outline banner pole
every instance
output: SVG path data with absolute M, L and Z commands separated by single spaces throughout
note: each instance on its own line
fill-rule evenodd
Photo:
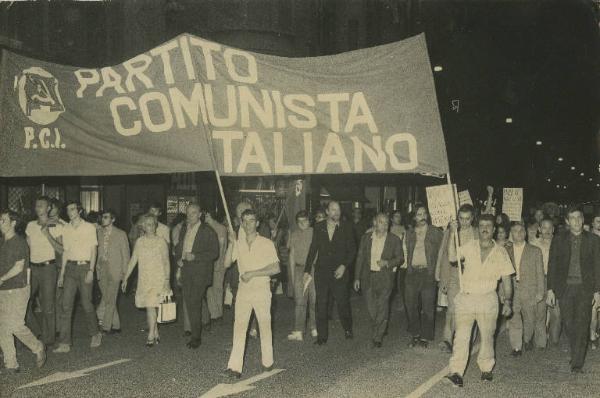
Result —
M 233 231 L 233 226 L 228 207 L 227 202 L 225 198 L 224 192 L 220 175 L 213 158 L 213 164 L 216 178 L 219 190 L 225 213 L 229 228 L 229 229 Z
M 458 228 L 454 236 L 454 243 L 456 248 L 457 260 L 458 264 L 457 265 L 457 269 L 459 280 L 459 292 L 461 293 L 463 292 L 462 273 L 462 266 L 460 252 L 460 238 Z M 458 221 L 458 204 L 457 195 L 451 180 L 450 171 L 446 175 L 447 179 L 447 183 L 452 193 L 453 202 L 456 215 L 455 219 Z

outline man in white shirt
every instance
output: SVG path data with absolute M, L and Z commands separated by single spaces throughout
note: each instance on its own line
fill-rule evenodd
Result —
M 90 348 L 95 348 L 101 345 L 102 335 L 99 329 L 95 310 L 92 301 L 93 280 L 97 254 L 97 231 L 94 225 L 83 220 L 81 216 L 83 212 L 80 202 L 70 202 L 67 206 L 67 212 L 70 222 L 63 228 L 63 245 L 64 249 L 61 269 L 58 281 L 58 287 L 64 287 L 59 342 L 58 347 L 52 352 L 57 353 L 69 353 L 72 342 L 71 334 L 73 309 L 77 292 L 79 292 L 80 299 L 85 315 L 88 334 L 91 338 Z
M 551 245 L 554 234 L 554 227 L 552 219 L 546 217 L 540 224 L 540 238 L 534 240 L 533 245 L 539 248 L 542 252 L 545 291 L 544 292 L 544 301 L 536 305 L 536 314 L 535 339 L 537 347 L 546 347 L 549 338 L 553 344 L 558 345 L 561 330 L 560 311 L 557 302 L 554 307 L 547 307 L 545 302 L 547 287 L 547 278 L 549 255 Z
M 57 274 L 56 259 L 56 252 L 62 252 L 62 225 L 52 223 L 49 219 L 50 201 L 48 197 L 43 196 L 36 199 L 35 208 L 37 219 L 28 223 L 25 231 L 30 251 L 31 287 L 31 299 L 38 295 L 42 311 L 41 329 L 39 323 L 32 310 L 28 311 L 27 322 L 34 331 L 41 330 L 42 340 L 46 346 L 51 346 L 55 343 L 56 333 L 56 322 L 55 307 Z
M 512 347 L 512 356 L 521 356 L 523 347 L 528 351 L 533 348 L 533 333 L 545 333 L 545 330 L 535 331 L 537 303 L 543 302 L 545 290 L 542 253 L 539 248 L 530 244 L 525 241 L 526 233 L 525 225 L 519 222 L 514 222 L 511 227 L 511 234 L 513 241 L 513 245 L 507 249 L 516 272 L 513 282 L 514 289 L 513 304 L 513 316 L 507 321 L 510 342 Z M 538 348 L 546 348 L 539 341 Z M 539 340 L 545 342 L 545 338 Z
M 388 232 L 389 218 L 385 213 L 378 213 L 374 220 L 374 231 L 363 235 L 361 239 L 356 263 L 354 283 L 354 288 L 357 292 L 362 288 L 365 298 L 372 325 L 372 346 L 379 349 L 382 345 L 382 339 L 388 324 L 389 310 L 389 300 L 395 281 L 395 273 L 397 269 L 404 261 L 402 242 L 395 234 Z
M 244 355 L 249 320 L 253 309 L 259 325 L 261 344 L 262 366 L 265 371 L 271 370 L 273 366 L 273 355 L 271 321 L 271 301 L 270 276 L 280 273 L 278 256 L 273 242 L 257 234 L 257 215 L 254 210 L 248 209 L 243 212 L 241 218 L 241 226 L 244 232 L 237 239 L 233 230 L 229 228 L 229 245 L 225 257 L 225 266 L 229 267 L 236 259 L 239 268 L 240 280 L 236 298 L 234 327 L 233 346 L 227 368 L 223 374 L 228 377 L 240 379 L 243 367 Z
M 480 378 L 485 381 L 493 381 L 492 371 L 495 364 L 494 345 L 494 338 L 499 310 L 496 289 L 498 285 L 498 280 L 502 279 L 504 297 L 512 297 L 512 287 L 510 277 L 514 272 L 508 253 L 504 248 L 496 244 L 492 238 L 494 232 L 495 216 L 488 214 L 482 214 L 479 219 L 478 229 L 479 239 L 470 241 L 460 248 L 462 274 L 462 290 L 455 297 L 455 320 L 456 328 L 452 356 L 449 363 L 450 373 L 447 377 L 456 387 L 463 387 L 463 375 L 468 361 L 472 330 L 475 321 L 480 333 L 480 347 L 477 362 L 482 373 Z M 454 237 L 457 230 L 457 221 L 450 223 L 451 233 L 448 245 L 449 259 L 451 263 L 458 263 Z M 511 316 L 511 299 L 505 299 L 502 310 L 502 316 Z

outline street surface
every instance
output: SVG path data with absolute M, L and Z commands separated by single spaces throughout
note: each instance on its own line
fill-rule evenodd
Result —
M 196 350 L 187 349 L 181 323 L 160 326 L 161 343 L 153 348 L 145 348 L 145 313 L 134 308 L 132 295 L 121 298 L 122 334 L 106 336 L 100 349 L 91 350 L 83 329 L 82 314 L 76 314 L 74 344 L 70 354 L 49 354 L 46 367 L 40 370 L 35 368 L 33 355 L 22 347 L 18 348 L 21 374 L 9 375 L 3 370 L 0 374 L 0 397 L 87 397 L 215 397 L 237 392 L 236 397 L 501 397 L 600 397 L 600 351 L 589 351 L 583 375 L 572 375 L 569 371 L 568 354 L 564 337 L 560 348 L 525 353 L 521 358 L 511 358 L 507 333 L 501 333 L 497 342 L 497 362 L 492 383 L 481 382 L 475 359 L 471 361 L 465 377 L 465 388 L 454 388 L 442 378 L 450 356 L 439 351 L 436 344 L 428 349 L 412 349 L 407 347 L 408 339 L 404 315 L 394 307 L 388 335 L 384 340 L 383 348 L 375 349 L 370 346 L 367 313 L 362 297 L 356 296 L 352 299 L 355 338 L 346 341 L 338 321 L 331 321 L 329 343 L 323 347 L 315 346 L 311 337 L 302 342 L 288 342 L 286 337 L 293 323 L 293 301 L 278 295 L 274 327 L 275 370 L 261 375 L 259 340 L 248 339 L 245 370 L 241 380 L 231 380 L 221 377 L 221 371 L 226 367 L 232 338 L 232 312 L 227 310 L 222 324 L 203 334 L 202 346 Z M 438 314 L 438 331 L 442 330 L 443 314 Z

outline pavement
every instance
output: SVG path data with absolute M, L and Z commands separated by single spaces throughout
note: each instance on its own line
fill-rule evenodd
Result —
M 407 346 L 409 338 L 403 313 L 393 308 L 389 329 L 382 348 L 371 348 L 369 338 L 369 324 L 363 299 L 359 295 L 352 298 L 355 338 L 345 341 L 339 321 L 330 321 L 330 337 L 327 346 L 315 346 L 311 337 L 302 342 L 291 342 L 285 339 L 293 324 L 293 301 L 278 295 L 274 324 L 275 370 L 266 374 L 261 371 L 259 340 L 248 338 L 245 368 L 241 381 L 222 378 L 221 372 L 226 366 L 232 341 L 232 313 L 227 309 L 222 323 L 213 326 L 211 331 L 204 333 L 201 347 L 193 351 L 186 347 L 181 323 L 160 326 L 161 343 L 153 348 L 145 348 L 145 313 L 134 308 L 132 296 L 121 297 L 122 334 L 105 336 L 101 348 L 89 349 L 89 338 L 85 335 L 82 313 L 75 313 L 74 344 L 70 354 L 49 354 L 46 367 L 35 369 L 35 357 L 22 346 L 17 350 L 22 373 L 10 376 L 3 368 L 0 372 L 0 397 L 86 397 L 188 397 L 192 398 L 226 396 L 231 393 L 238 397 L 399 397 L 600 397 L 600 351 L 589 351 L 583 374 L 570 374 L 565 340 L 559 348 L 527 352 L 518 358 L 511 357 L 507 333 L 501 333 L 497 340 L 497 361 L 493 382 L 482 382 L 475 360 L 470 361 L 463 388 L 455 388 L 442 378 L 446 373 L 449 356 L 437 348 L 438 339 L 431 347 L 414 349 Z M 437 330 L 441 331 L 444 313 L 439 313 Z M 26 386 L 37 382 L 42 385 Z

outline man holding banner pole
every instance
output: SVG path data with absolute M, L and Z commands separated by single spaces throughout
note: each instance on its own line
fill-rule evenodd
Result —
M 504 297 L 512 297 L 512 286 L 510 276 L 515 272 L 508 254 L 504 248 L 496 244 L 492 238 L 495 227 L 494 216 L 485 214 L 480 217 L 478 228 L 479 240 L 473 239 L 459 248 L 460 258 L 457 254 L 457 249 L 452 240 L 455 240 L 458 224 L 455 220 L 450 225 L 451 240 L 448 249 L 450 262 L 458 264 L 459 260 L 464 269 L 461 276 L 462 280 L 462 288 L 455 298 L 455 310 L 456 330 L 454 339 L 453 352 L 449 365 L 450 373 L 447 377 L 456 387 L 463 387 L 463 376 L 469 357 L 469 352 L 473 323 L 477 322 L 480 333 L 480 345 L 477 363 L 482 373 L 481 378 L 486 381 L 492 381 L 493 377 L 492 371 L 495 364 L 494 351 L 494 334 L 496 329 L 498 313 L 498 299 L 496 291 L 498 280 L 502 279 L 504 292 Z M 505 299 L 502 310 L 502 316 L 509 316 L 512 312 L 510 299 Z

